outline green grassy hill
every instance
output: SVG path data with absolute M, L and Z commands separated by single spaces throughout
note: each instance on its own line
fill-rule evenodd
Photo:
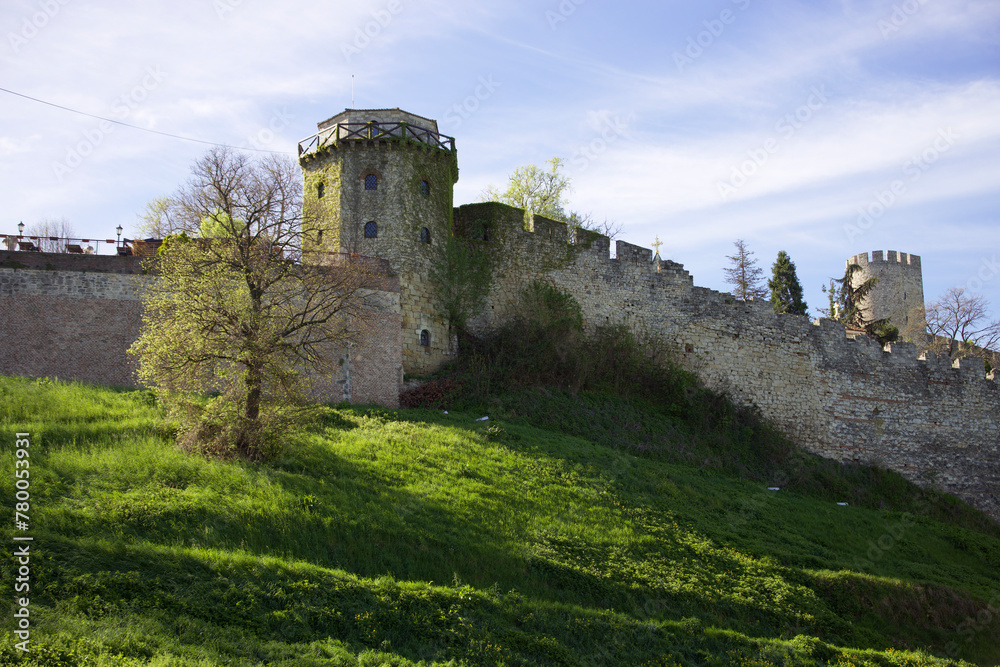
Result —
M 180 452 L 151 394 L 0 377 L 0 496 L 10 517 L 14 502 L 14 432 L 31 432 L 32 652 L 26 658 L 13 648 L 13 594 L 6 582 L 0 663 L 50 665 L 859 665 L 999 664 L 1000 658 L 1000 530 L 981 515 L 954 501 L 918 491 L 889 472 L 846 468 L 801 455 L 770 458 L 767 466 L 751 455 L 753 434 L 723 450 L 709 446 L 713 434 L 638 402 L 549 390 L 512 394 L 492 405 L 488 422 L 477 412 L 327 408 L 301 432 L 291 434 L 283 458 L 271 464 L 213 461 Z M 3 549 L 3 582 L 13 581 L 13 550 Z

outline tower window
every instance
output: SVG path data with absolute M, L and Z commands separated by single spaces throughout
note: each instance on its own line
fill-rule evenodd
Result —
M 378 230 L 376 221 L 370 221 L 365 224 L 364 231 L 364 238 L 377 238 Z
M 431 237 L 429 228 L 423 226 L 420 231 L 420 243 L 431 244 Z
M 377 138 L 381 133 L 378 120 L 371 120 L 370 123 L 370 134 L 371 138 Z
M 420 194 L 426 197 L 430 195 L 430 187 L 429 182 L 425 180 L 420 180 Z
M 420 332 L 420 345 L 424 347 L 430 347 L 430 332 L 425 329 Z
M 489 227 L 489 223 L 484 220 L 477 220 L 473 225 L 473 231 L 472 238 L 488 242 L 490 238 Z
M 325 184 L 320 182 L 317 186 L 317 197 L 319 198 L 323 198 L 325 193 Z
M 323 230 L 318 230 L 317 235 L 317 244 L 321 244 L 323 239 Z
M 378 178 L 376 174 L 367 174 L 365 177 L 365 190 L 376 190 L 378 183 Z

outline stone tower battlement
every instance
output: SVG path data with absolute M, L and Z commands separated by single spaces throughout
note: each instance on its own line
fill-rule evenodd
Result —
M 400 279 L 404 370 L 410 373 L 425 373 L 435 369 L 454 355 L 454 344 L 446 316 L 428 277 L 444 248 L 443 242 L 452 232 L 453 187 L 459 176 L 453 138 L 439 134 L 436 121 L 397 109 L 346 110 L 318 124 L 318 132 L 298 144 L 303 178 L 305 256 L 314 261 L 345 253 L 386 259 Z
M 883 251 L 871 251 L 871 259 L 867 252 L 850 257 L 846 263 L 859 265 L 862 269 L 855 273 L 853 283 L 857 285 L 870 278 L 876 278 L 879 282 L 862 304 L 862 309 L 868 321 L 887 318 L 902 332 L 908 329 L 923 331 L 925 327 L 924 320 L 925 316 L 921 260 L 920 256 L 889 250 L 883 257 Z

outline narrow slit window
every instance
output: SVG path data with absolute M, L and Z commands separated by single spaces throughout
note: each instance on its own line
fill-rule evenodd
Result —
M 424 347 L 430 347 L 430 332 L 425 329 L 420 332 L 420 345 Z
M 420 243 L 431 244 L 431 236 L 429 228 L 423 227 L 420 231 Z
M 365 190 L 377 190 L 378 183 L 378 179 L 377 175 L 373 174 L 369 174 L 365 176 Z
M 323 198 L 325 194 L 325 184 L 320 182 L 317 186 L 317 197 L 319 198 Z
M 370 221 L 365 224 L 364 231 L 364 238 L 377 238 L 378 233 L 378 229 L 376 221 Z
M 420 194 L 426 197 L 430 195 L 430 187 L 429 182 L 425 180 L 420 180 Z

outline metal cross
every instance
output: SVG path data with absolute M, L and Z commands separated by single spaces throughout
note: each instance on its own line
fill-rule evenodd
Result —
M 655 241 L 652 245 L 656 250 L 656 253 L 658 256 L 659 252 L 659 247 L 664 244 L 659 239 L 657 234 Z

